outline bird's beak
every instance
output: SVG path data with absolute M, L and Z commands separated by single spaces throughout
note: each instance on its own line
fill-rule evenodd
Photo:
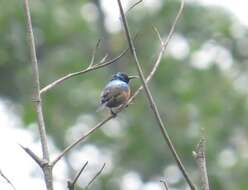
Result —
M 138 79 L 140 77 L 136 76 L 128 76 L 128 78 L 129 80 L 134 79 Z

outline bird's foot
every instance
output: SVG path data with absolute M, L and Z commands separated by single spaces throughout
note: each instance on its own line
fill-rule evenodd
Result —
M 114 118 L 117 116 L 117 112 L 116 114 L 111 108 L 110 110 L 111 114 L 113 117 Z

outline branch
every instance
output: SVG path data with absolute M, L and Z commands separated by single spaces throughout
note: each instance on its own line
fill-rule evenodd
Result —
M 164 180 L 160 180 L 161 184 L 162 182 L 165 188 L 165 190 L 169 190 L 169 188 L 167 182 Z
M 37 111 L 37 116 L 39 131 L 41 136 L 42 146 L 43 155 L 45 159 L 48 159 L 48 151 L 46 134 L 45 130 L 45 126 L 43 116 L 41 101 L 40 92 L 39 94 L 40 88 L 39 73 L 37 60 L 36 56 L 36 52 L 34 38 L 32 28 L 30 12 L 29 7 L 29 2 L 28 0 L 24 0 L 25 5 L 25 9 L 27 26 L 28 42 L 30 47 L 30 51 L 32 67 L 34 83 L 33 86 L 34 87 L 33 94 L 33 98 L 35 103 L 36 113 Z
M 101 41 L 99 40 L 98 40 L 92 54 L 91 62 L 90 63 L 89 68 L 92 67 L 95 61 L 95 57 L 96 53 Z
M 115 62 L 121 58 L 121 57 L 127 53 L 128 49 L 125 49 L 120 55 L 115 58 L 114 58 L 111 60 L 101 63 L 103 61 L 100 61 L 100 64 L 93 65 L 91 60 L 90 66 L 89 64 L 88 68 L 82 70 L 77 72 L 70 73 L 58 79 L 41 89 L 40 92 L 42 94 L 46 93 L 49 90 L 53 88 L 66 80 L 70 79 L 70 78 L 84 74 L 89 72 L 92 71 L 105 67 Z
M 75 185 L 79 177 L 83 171 L 86 167 L 88 163 L 88 160 L 79 171 L 76 175 L 74 179 L 72 180 L 74 181 L 70 181 L 70 179 L 67 183 L 68 189 L 70 190 L 74 190 Z
M 161 132 L 165 140 L 169 147 L 169 148 L 173 155 L 175 160 L 176 160 L 177 164 L 181 171 L 185 179 L 192 190 L 196 189 L 194 185 L 191 181 L 188 174 L 183 165 L 169 136 L 164 124 L 162 120 L 156 104 L 149 88 L 145 81 L 145 79 L 140 63 L 138 59 L 133 41 L 130 33 L 129 28 L 126 17 L 124 13 L 122 5 L 121 0 L 117 0 L 122 20 L 127 40 L 129 47 L 138 72 L 140 78 L 147 98 L 151 108 L 153 112 L 160 129 Z M 178 18 L 181 14 L 184 6 L 184 1 L 182 0 L 180 9 L 178 13 Z
M 0 168 L 0 174 L 2 177 L 3 178 L 4 178 L 7 183 L 15 190 L 16 190 L 15 186 L 13 185 L 11 181 L 10 181 L 2 171 Z
M 108 117 L 99 123 L 97 125 L 84 135 L 78 139 L 73 143 L 64 149 L 64 151 L 55 159 L 54 160 L 51 164 L 53 166 L 68 152 L 82 141 L 85 139 L 95 131 L 102 126 L 107 122 L 113 118 L 115 117 L 111 115 L 111 116 Z
M 127 13 L 137 6 L 139 4 L 144 1 L 142 0 L 140 0 L 138 1 L 131 6 L 126 12 Z
M 27 32 L 29 48 L 31 59 L 33 78 L 33 96 L 35 107 L 37 114 L 37 118 L 39 133 L 41 141 L 42 150 L 43 158 L 45 161 L 49 162 L 48 142 L 47 139 L 44 120 L 42 108 L 42 103 L 40 95 L 40 89 L 39 72 L 36 54 L 35 44 L 33 32 L 32 28 L 32 24 L 30 12 L 29 2 L 28 0 L 24 0 L 24 5 L 26 20 Z M 52 167 L 51 169 L 48 164 L 47 167 L 43 167 L 43 173 L 44 173 L 47 190 L 53 190 Z
M 206 163 L 205 148 L 206 140 L 203 138 L 202 138 L 196 148 L 196 151 L 193 151 L 193 155 L 197 163 L 198 168 L 199 172 L 200 178 L 202 189 L 203 190 L 209 190 L 209 185 L 207 172 Z
M 90 188 L 89 187 L 95 180 L 102 172 L 106 164 L 105 162 L 99 171 L 98 171 L 94 177 L 93 177 L 85 188 L 86 189 Z
M 20 144 L 18 145 L 33 159 L 42 169 L 43 164 L 43 160 L 42 160 L 33 152 L 29 149 L 25 147 Z
M 147 83 L 151 80 L 158 68 L 161 62 L 161 60 L 170 40 L 171 39 L 174 32 L 175 26 L 180 14 L 178 12 L 178 14 L 172 26 L 168 36 L 164 43 L 163 42 L 157 58 L 151 71 L 146 79 L 146 83 Z M 109 115 L 111 116 L 106 117 L 103 121 L 99 122 L 96 126 L 87 133 L 78 139 L 70 145 L 64 149 L 62 153 L 53 161 L 51 165 L 53 166 L 68 152 L 82 141 L 99 128 L 109 121 L 115 117 L 113 115 Z M 143 89 L 143 88 L 142 84 L 129 99 L 127 106 L 122 107 L 121 109 L 117 110 L 116 114 L 120 113 L 120 112 L 128 106 L 137 96 Z M 158 31 L 157 31 L 159 38 L 160 40 L 161 38 Z

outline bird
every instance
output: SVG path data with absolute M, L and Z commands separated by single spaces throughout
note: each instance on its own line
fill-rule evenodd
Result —
M 107 84 L 103 90 L 101 94 L 100 102 L 100 106 L 98 110 L 99 110 L 106 107 L 110 109 L 111 114 L 114 116 L 116 116 L 116 114 L 113 110 L 113 108 L 117 108 L 125 105 L 129 99 L 131 94 L 131 91 L 129 86 L 129 82 L 131 79 L 138 78 L 137 76 L 128 76 L 127 74 L 120 72 L 118 72 L 112 76 L 112 78 Z

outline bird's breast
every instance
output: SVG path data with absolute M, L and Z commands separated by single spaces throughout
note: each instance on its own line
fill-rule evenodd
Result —
M 117 81 L 112 81 L 106 86 L 104 91 L 103 94 L 102 99 L 102 103 L 105 103 L 106 101 L 106 106 L 109 107 L 116 107 L 126 103 L 128 100 L 130 96 L 130 89 L 128 84 L 122 81 L 116 80 Z

